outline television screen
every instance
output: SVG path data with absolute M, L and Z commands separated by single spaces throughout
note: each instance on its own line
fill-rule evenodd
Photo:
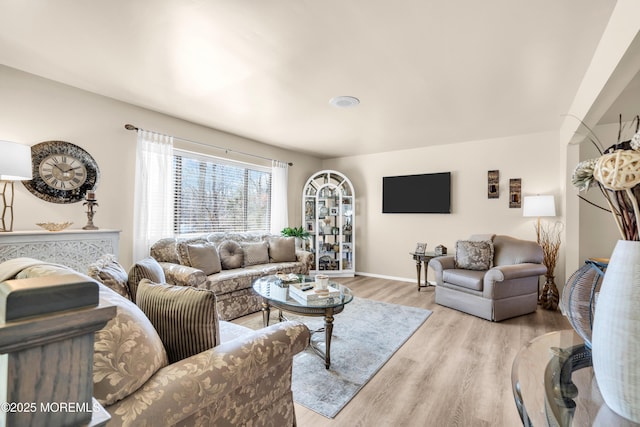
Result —
M 451 201 L 450 185 L 451 181 L 451 172 L 399 176 L 383 177 L 383 202 L 382 213 L 451 213 L 450 201 Z

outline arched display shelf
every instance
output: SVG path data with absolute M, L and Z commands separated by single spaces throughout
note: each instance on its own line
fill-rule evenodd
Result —
M 303 225 L 310 234 L 309 242 L 310 250 L 315 254 L 315 268 L 310 274 L 322 273 L 332 276 L 352 277 L 355 273 L 355 194 L 353 186 L 349 179 L 341 173 L 333 170 L 324 170 L 316 173 L 308 179 L 303 189 L 302 206 L 302 215 Z

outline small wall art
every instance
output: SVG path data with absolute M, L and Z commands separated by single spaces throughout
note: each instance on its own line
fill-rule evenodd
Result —
M 499 198 L 499 170 L 489 170 L 488 173 L 488 199 L 495 199 Z
M 521 208 L 521 178 L 515 179 L 510 179 L 509 184 L 509 208 Z

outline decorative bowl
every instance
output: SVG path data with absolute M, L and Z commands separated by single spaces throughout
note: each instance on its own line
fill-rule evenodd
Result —
M 72 222 L 62 222 L 58 223 L 54 222 L 47 222 L 45 223 L 39 223 L 35 224 L 46 230 L 53 232 L 62 231 L 74 223 Z

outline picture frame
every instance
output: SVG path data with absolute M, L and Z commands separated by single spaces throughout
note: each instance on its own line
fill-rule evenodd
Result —
M 510 179 L 509 184 L 509 208 L 521 208 L 521 178 L 515 179 Z
M 307 221 L 306 224 L 306 231 L 312 233 L 316 232 L 315 231 L 314 226 L 314 221 Z
M 488 173 L 488 199 L 495 199 L 499 198 L 499 170 L 489 170 Z
M 305 203 L 305 218 L 308 220 L 313 220 L 315 217 L 315 201 L 313 200 L 306 200 Z
M 415 251 L 416 254 L 424 254 L 426 251 L 427 243 L 417 243 Z
M 338 208 L 336 207 L 330 207 L 329 210 L 329 216 L 337 216 L 338 214 Z

